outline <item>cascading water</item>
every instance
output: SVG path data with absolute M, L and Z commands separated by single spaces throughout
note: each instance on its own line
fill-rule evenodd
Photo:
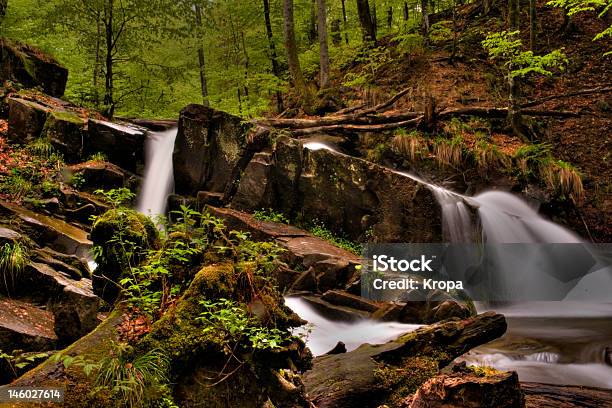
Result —
M 174 145 L 178 129 L 174 128 L 163 132 L 151 132 L 146 143 L 146 155 L 145 174 L 142 188 L 138 200 L 137 211 L 153 217 L 159 215 L 164 215 L 166 208 L 168 195 L 172 192 L 174 184 L 172 154 L 173 156 Z
M 606 364 L 605 354 L 612 348 L 612 327 L 609 323 L 612 316 L 612 304 L 606 303 L 568 302 L 574 292 L 588 288 L 589 292 L 595 294 L 598 287 L 605 295 L 612 285 L 611 270 L 605 268 L 585 276 L 563 302 L 525 302 L 509 305 L 498 311 L 506 315 L 509 326 L 506 336 L 497 342 L 476 349 L 461 358 L 470 364 L 491 366 L 503 370 L 517 370 L 522 381 L 582 385 L 612 388 L 612 367 Z M 441 208 L 444 234 L 448 240 L 455 243 L 471 243 L 476 239 L 489 244 L 538 243 L 565 243 L 574 244 L 583 242 L 576 234 L 544 218 L 523 200 L 510 193 L 498 191 L 487 191 L 472 197 L 465 196 L 427 182 L 411 174 L 389 169 L 394 172 L 424 184 L 433 192 Z M 324 335 L 317 337 L 315 345 L 322 353 L 335 345 L 335 341 L 349 339 L 352 345 L 368 341 L 380 342 L 397 335 L 392 327 L 381 327 L 382 323 L 371 321 L 356 323 L 343 323 L 331 322 L 318 315 L 314 310 L 303 311 L 303 305 L 297 304 L 294 310 L 299 314 L 304 313 L 307 320 L 320 322 Z M 554 268 L 563 269 L 563 263 L 552 259 L 539 259 L 536 270 L 554 273 Z M 327 150 L 340 154 L 333 147 L 321 142 L 308 142 L 303 145 L 310 150 Z M 499 263 L 499 273 L 511 277 L 520 265 L 504 265 Z M 352 337 L 353 330 L 363 336 L 360 340 Z M 490 308 L 485 305 L 478 305 L 479 312 Z M 322 346 L 317 345 L 321 337 L 326 341 Z M 377 332 L 386 334 L 377 338 Z M 538 273 L 542 277 L 546 278 L 546 273 Z

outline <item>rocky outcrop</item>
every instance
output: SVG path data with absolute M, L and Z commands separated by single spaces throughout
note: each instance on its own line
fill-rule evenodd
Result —
M 82 191 L 93 192 L 99 189 L 108 190 L 137 185 L 138 181 L 137 176 L 133 175 L 114 164 L 108 162 L 96 161 L 91 161 L 70 166 L 66 170 L 66 175 L 68 180 L 78 174 L 81 179 L 82 185 L 79 186 Z
M 81 116 L 73 112 L 57 110 L 51 110 L 48 114 L 43 129 L 42 136 L 46 138 L 56 150 L 62 154 L 67 163 L 72 163 L 80 161 L 83 157 L 87 121 Z
M 109 161 L 125 169 L 138 174 L 143 174 L 144 168 L 144 146 L 147 133 L 146 129 L 131 124 L 123 123 L 119 123 L 90 119 L 88 123 L 88 130 L 85 142 L 84 151 L 86 156 L 101 152 L 107 157 Z
M 14 350 L 31 351 L 39 351 L 50 350 L 54 348 L 57 342 L 57 338 L 54 332 L 54 317 L 51 312 L 43 310 L 25 302 L 6 298 L 4 299 L 0 298 L 0 336 L 0 348 L 3 352 L 10 353 Z
M 8 116 L 9 128 L 8 137 L 10 141 L 17 143 L 24 144 L 35 139 L 40 136 L 45 124 L 46 119 L 50 109 L 42 104 L 17 97 L 9 97 L 7 102 L 9 111 L 9 118 Z
M 403 401 L 403 407 L 410 408 L 445 408 L 449 407 L 464 408 L 520 408 L 525 407 L 525 402 L 516 372 L 496 372 L 479 374 L 467 369 L 462 372 L 439 375 L 425 382 L 418 390 L 415 395 Z
M 177 193 L 182 194 L 194 195 L 201 190 L 222 193 L 229 189 L 236 178 L 249 162 L 253 153 L 247 151 L 247 131 L 250 126 L 244 123 L 242 119 L 223 112 L 199 105 L 189 105 L 180 112 L 179 127 L 173 156 L 175 185 Z
M 569 386 L 533 383 L 523 383 L 521 385 L 525 396 L 527 408 L 573 408 L 577 407 L 592 408 L 607 407 L 612 406 L 612 393 L 609 389 L 605 389 L 577 386 Z
M 4 81 L 8 80 L 16 82 L 28 88 L 33 88 L 39 86 L 49 95 L 57 97 L 61 97 L 64 93 L 68 77 L 68 70 L 57 62 L 54 58 L 40 50 L 31 46 L 28 46 L 6 38 L 0 38 L 0 80 Z
M 503 335 L 507 327 L 504 316 L 492 313 L 486 313 L 464 320 L 454 319 L 423 327 L 400 337 L 396 340 L 382 345 L 363 345 L 351 352 L 335 355 L 327 355 L 315 358 L 312 369 L 304 374 L 304 382 L 308 395 L 318 408 L 330 407 L 375 407 L 390 399 L 397 401 L 414 392 L 424 382 L 439 373 L 439 369 L 447 365 L 457 357 L 477 346 L 488 342 Z

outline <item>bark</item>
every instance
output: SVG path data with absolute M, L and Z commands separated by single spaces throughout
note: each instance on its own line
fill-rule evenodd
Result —
M 105 41 L 106 45 L 105 66 L 105 94 L 104 98 L 105 112 L 106 116 L 113 117 L 115 105 L 114 96 L 114 76 L 113 67 L 114 35 L 113 29 L 114 19 L 114 0 L 107 0 L 105 3 L 105 10 L 104 8 L 105 17 L 104 21 L 105 27 Z
M 403 15 L 404 21 L 408 21 L 409 17 L 409 11 L 408 2 L 405 1 L 403 4 Z
M 374 0 L 372 3 L 371 18 L 372 16 L 372 24 L 374 32 L 374 38 L 377 38 L 378 24 L 376 1 Z
M 320 49 L 320 88 L 323 89 L 327 88 L 329 84 L 329 74 L 330 66 L 328 46 L 327 21 L 327 13 L 325 0 L 317 0 L 318 12 L 318 33 Z
M 295 36 L 294 15 L 294 9 L 293 0 L 283 0 L 284 22 L 285 50 L 286 48 L 287 58 L 289 69 L 294 85 L 299 93 L 304 97 L 306 93 L 306 84 L 302 72 L 299 61 Z
M 311 0 L 310 9 L 310 15 L 307 35 L 309 44 L 313 44 L 317 38 L 317 19 L 316 12 L 317 4 L 317 0 Z
M 348 31 L 348 25 L 347 20 L 345 0 L 341 0 L 342 11 L 343 23 L 343 27 L 345 34 L 345 41 L 348 46 L 349 43 L 349 39 L 347 29 Z
M 8 0 L 0 0 L 0 24 L 1 24 L 6 14 L 6 12 L 8 4 Z
M 357 0 L 357 8 L 364 42 L 376 42 L 376 32 L 373 23 L 373 19 L 371 13 L 369 2 L 368 0 Z
M 429 21 L 428 4 L 428 0 L 421 0 L 422 22 L 422 31 L 424 36 L 427 37 L 430 27 Z
M 199 37 L 198 56 L 199 70 L 201 90 L 202 102 L 204 106 L 209 106 L 208 91 L 207 85 L 206 70 L 206 62 L 203 45 L 203 39 Z M 199 4 L 194 4 L 196 23 L 198 25 L 198 29 L 202 29 L 202 16 L 201 9 Z
M 388 9 L 387 14 L 387 26 L 390 30 L 392 28 L 393 20 L 393 7 L 390 6 Z
M 94 106 L 98 109 L 100 104 L 99 87 L 99 79 L 101 64 L 101 45 L 102 25 L 99 16 L 99 11 L 98 16 L 96 20 L 97 34 L 96 38 L 95 53 L 95 58 L 93 72 L 93 94 Z
M 485 16 L 489 14 L 491 10 L 491 4 L 492 0 L 483 0 L 483 15 Z
M 340 19 L 334 19 L 331 23 L 331 38 L 332 42 L 335 46 L 339 46 L 342 41 L 341 30 L 341 26 L 342 24 Z
M 537 5 L 536 0 L 529 0 L 529 10 L 530 32 L 530 49 L 535 52 L 536 47 L 537 27 L 537 14 L 536 7 Z
M 533 100 L 521 105 L 522 108 L 536 106 L 551 100 L 559 99 L 576 96 L 612 92 L 612 86 L 602 86 L 594 88 L 587 89 L 555 95 L 552 95 L 534 100 Z
M 271 21 L 270 14 L 270 4 L 269 0 L 263 0 L 264 12 L 264 16 L 266 28 L 266 34 L 270 53 L 270 57 L 272 66 L 272 71 L 275 76 L 280 79 L 281 75 L 281 71 L 275 44 L 274 41 Z M 284 109 L 282 95 L 280 91 L 276 91 L 277 108 L 278 112 L 282 112 Z

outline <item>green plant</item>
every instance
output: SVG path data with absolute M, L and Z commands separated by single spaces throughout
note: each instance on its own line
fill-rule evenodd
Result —
M 84 176 L 82 172 L 79 172 L 75 173 L 70 177 L 69 184 L 76 189 L 80 189 L 84 186 L 86 181 Z
M 94 194 L 99 195 L 105 198 L 108 203 L 114 208 L 119 208 L 132 201 L 136 196 L 136 195 L 126 188 L 119 188 L 117 189 L 112 189 L 107 191 L 99 189 L 94 192 Z
M 0 189 L 2 192 L 10 195 L 16 199 L 19 200 L 29 196 L 33 194 L 34 188 L 32 182 L 17 172 L 12 171 L 10 175 L 5 177 L 2 181 L 0 185 Z
M 204 300 L 199 303 L 205 309 L 199 314 L 198 321 L 205 325 L 202 332 L 207 333 L 221 334 L 225 340 L 235 344 L 240 344 L 245 340 L 251 348 L 258 350 L 273 349 L 280 348 L 283 343 L 291 339 L 291 335 L 287 332 L 274 328 L 268 328 L 259 326 L 257 319 L 248 315 L 246 310 L 239 306 L 236 302 L 226 299 L 220 299 L 217 301 Z
M 144 354 L 134 357 L 134 350 L 127 344 L 113 342 L 109 355 L 102 359 L 97 370 L 97 375 L 95 381 L 96 386 L 110 389 L 113 394 L 129 408 L 143 406 L 148 399 L 147 390 L 152 387 L 169 382 L 168 375 L 170 360 L 169 356 L 160 350 L 151 350 Z
M 102 162 L 107 161 L 107 155 L 101 152 L 97 152 L 93 154 L 88 158 L 88 161 L 98 162 Z
M 433 150 L 436 160 L 439 165 L 444 165 L 458 167 L 462 164 L 464 145 L 462 136 L 457 134 L 453 139 L 449 140 L 445 138 L 439 137 L 434 140 Z
M 253 217 L 258 220 L 262 221 L 277 222 L 275 223 L 289 224 L 289 220 L 281 212 L 277 212 L 270 208 L 266 209 L 262 209 L 254 212 Z
M 52 154 L 54 153 L 54 149 L 52 145 L 48 139 L 43 137 L 40 137 L 29 143 L 27 147 L 30 152 L 35 155 L 39 156 L 40 158 L 47 159 L 51 158 Z
M 15 242 L 11 243 L 5 243 L 0 249 L 0 273 L 7 293 L 14 289 L 20 275 L 27 265 L 29 261 L 29 254 L 26 246 L 19 242 Z
M 357 243 L 345 238 L 336 235 L 324 226 L 324 224 L 318 220 L 314 220 L 308 228 L 309 231 L 315 236 L 325 240 L 339 247 L 355 254 L 360 254 L 362 250 L 361 244 Z
M 399 129 L 396 133 L 391 142 L 391 147 L 395 152 L 407 157 L 412 161 L 425 156 L 429 153 L 427 142 L 422 138 L 418 132 L 414 131 L 407 134 L 404 129 Z

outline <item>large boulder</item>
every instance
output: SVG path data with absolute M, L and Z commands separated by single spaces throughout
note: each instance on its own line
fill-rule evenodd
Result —
M 223 192 L 229 189 L 242 170 L 246 167 L 253 153 L 246 150 L 247 142 L 247 130 L 251 127 L 238 117 L 200 105 L 189 105 L 180 112 L 179 127 L 173 156 L 175 185 L 176 193 L 195 195 L 198 191 Z
M 52 313 L 36 307 L 30 304 L 16 300 L 4 298 L 0 300 L 0 332 L 0 348 L 3 352 L 10 353 L 14 350 L 35 351 L 41 351 L 53 349 L 56 346 L 57 338 L 53 330 L 54 324 L 54 317 Z
M 107 157 L 109 161 L 125 169 L 138 174 L 143 174 L 144 168 L 144 148 L 147 135 L 147 130 L 133 124 L 109 122 L 90 118 L 88 124 L 88 131 L 85 139 L 84 148 L 84 154 L 87 156 L 97 153 L 102 153 Z
M 9 124 L 9 131 L 8 136 L 9 140 L 16 143 L 25 144 L 37 138 L 41 135 L 43 129 L 46 121 L 47 115 L 51 110 L 47 107 L 37 102 L 31 101 L 17 97 L 8 97 L 9 116 L 8 120 Z
M 271 175 L 273 169 L 271 153 L 263 152 L 255 154 L 247 166 L 241 179 L 237 190 L 232 200 L 232 207 L 240 209 L 267 208 L 273 206 L 273 187 Z
M 68 70 L 57 62 L 53 57 L 36 48 L 22 44 L 6 38 L 0 38 L 0 81 L 8 80 L 17 82 L 28 88 L 33 88 L 39 86 L 48 94 L 57 97 L 61 97 L 64 93 L 68 77 Z
M 72 112 L 60 110 L 51 110 L 48 115 L 43 130 L 42 135 L 47 138 L 53 147 L 59 152 L 63 154 L 64 159 L 68 162 L 77 162 L 83 160 L 83 150 L 86 131 L 85 128 L 87 122 L 84 118 L 77 114 Z

